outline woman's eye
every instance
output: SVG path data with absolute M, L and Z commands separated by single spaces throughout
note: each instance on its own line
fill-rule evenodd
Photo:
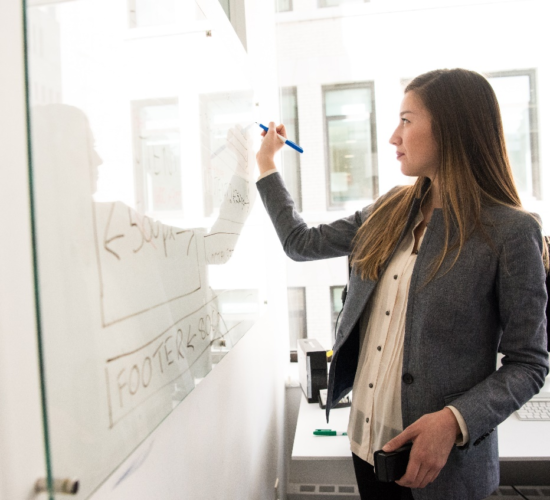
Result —
M 402 122 L 405 123 L 410 123 L 410 122 L 409 120 L 405 118 L 401 118 Z

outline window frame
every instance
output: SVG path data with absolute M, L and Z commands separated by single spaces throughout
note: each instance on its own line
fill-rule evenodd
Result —
M 286 117 L 283 114 L 283 96 L 288 95 L 294 96 L 296 105 L 295 110 L 294 127 L 296 131 L 295 137 L 291 138 L 295 143 L 300 144 L 299 131 L 299 121 L 300 123 L 297 90 L 297 86 L 291 86 L 287 87 L 281 87 L 280 92 L 281 116 L 283 123 L 287 123 Z M 297 170 L 298 170 L 296 178 L 297 180 L 296 191 L 295 193 L 291 193 L 296 206 L 297 211 L 301 213 L 303 209 L 302 172 L 301 167 L 301 158 L 300 153 L 293 151 L 297 159 Z M 287 171 L 284 159 L 284 149 L 281 157 L 283 170 L 282 171 L 284 180 L 287 182 Z
M 539 139 L 538 108 L 537 68 L 529 68 L 525 69 L 507 70 L 488 72 L 483 73 L 486 79 L 519 76 L 529 76 L 529 104 L 528 108 L 529 118 L 529 137 L 531 153 L 531 195 L 537 200 L 542 200 L 542 193 L 541 184 L 542 178 L 540 164 Z
M 143 108 L 173 105 L 177 106 L 178 114 L 180 113 L 180 104 L 179 99 L 176 95 L 175 97 L 169 97 L 151 98 L 132 100 L 130 106 L 132 129 L 132 148 L 135 206 L 139 213 L 159 214 L 162 213 L 165 217 L 169 214 L 177 214 L 181 217 L 184 213 L 184 195 L 183 190 L 181 196 L 181 208 L 169 210 L 156 210 L 150 206 L 154 202 L 149 197 L 147 177 L 147 173 L 142 155 L 141 142 L 144 133 L 138 126 L 140 113 Z M 179 166 L 180 183 L 184 183 L 184 174 L 182 168 L 181 153 L 180 149 Z M 164 132 L 181 133 L 181 127 L 175 129 L 165 129 Z
M 378 156 L 377 140 L 375 84 L 374 80 L 369 81 L 323 85 L 322 90 L 323 133 L 325 145 L 324 149 L 325 153 L 326 197 L 326 211 L 342 210 L 345 206 L 346 202 L 340 203 L 331 203 L 331 181 L 330 146 L 328 131 L 328 123 L 335 120 L 329 120 L 326 114 L 326 94 L 328 91 L 353 89 L 370 89 L 371 93 L 371 104 L 372 108 L 371 117 L 371 129 L 372 159 L 373 169 L 376 173 L 373 182 L 373 196 L 372 200 L 350 200 L 353 201 L 374 201 L 379 195 Z M 339 115 L 337 119 L 340 120 L 345 119 L 346 115 Z
M 320 8 L 331 8 L 340 7 L 342 6 L 342 2 L 337 5 L 325 5 L 323 4 L 327 1 L 325 0 L 317 0 L 317 7 Z M 355 2 L 350 2 L 353 3 L 370 3 L 370 0 L 358 0 Z
M 287 287 L 287 295 L 288 315 L 289 336 L 290 348 L 290 362 L 297 362 L 297 345 L 294 349 L 290 340 L 292 335 L 291 324 L 291 319 L 290 298 L 288 290 L 299 290 L 302 292 L 303 300 L 303 321 L 305 337 L 300 337 L 296 336 L 296 344 L 299 338 L 308 338 L 307 321 L 307 286 L 295 286 L 293 287 Z

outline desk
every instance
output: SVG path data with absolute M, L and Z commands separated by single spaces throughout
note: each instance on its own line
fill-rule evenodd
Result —
M 347 485 L 355 485 L 355 480 L 348 437 L 344 436 L 321 437 L 312 435 L 315 428 L 328 428 L 340 431 L 347 431 L 350 408 L 333 409 L 330 414 L 330 424 L 326 423 L 325 411 L 320 409 L 319 404 L 309 404 L 302 394 L 292 454 L 290 477 L 290 483 L 299 483 Z M 498 427 L 501 471 L 501 485 L 550 485 L 550 421 L 520 421 L 514 413 Z

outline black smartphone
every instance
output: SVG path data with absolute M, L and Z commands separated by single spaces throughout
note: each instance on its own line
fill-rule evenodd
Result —
M 405 474 L 407 467 L 412 446 L 412 443 L 408 443 L 392 452 L 386 452 L 379 450 L 374 453 L 374 464 L 375 474 L 378 480 L 384 482 L 392 482 L 398 480 Z

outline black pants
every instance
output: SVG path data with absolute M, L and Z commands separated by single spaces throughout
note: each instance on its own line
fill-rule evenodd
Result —
M 400 486 L 393 482 L 389 483 L 381 482 L 376 479 L 374 472 L 374 467 L 354 454 L 352 454 L 354 467 L 361 500 L 413 500 L 411 489 Z

